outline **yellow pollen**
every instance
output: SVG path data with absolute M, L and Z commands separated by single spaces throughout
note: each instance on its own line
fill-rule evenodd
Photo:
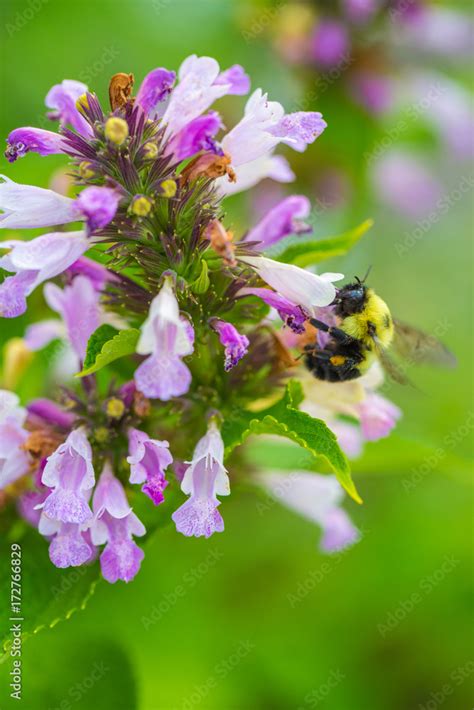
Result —
M 108 140 L 120 146 L 125 142 L 129 134 L 128 124 L 125 120 L 118 117 L 110 117 L 105 124 L 105 135 Z
M 106 412 L 108 417 L 115 419 L 120 419 L 123 415 L 125 411 L 125 406 L 122 400 L 114 397 L 114 398 L 109 399 L 106 405 Z
M 330 362 L 335 366 L 339 366 L 344 364 L 346 360 L 346 356 L 336 355 L 330 358 Z
M 150 212 L 152 208 L 152 200 L 145 196 L 137 196 L 133 201 L 131 206 L 131 210 L 134 214 L 138 216 L 143 217 L 147 216 Z
M 171 198 L 175 196 L 177 189 L 177 185 L 175 181 L 171 179 L 162 182 L 160 186 L 163 191 L 163 196 L 167 198 Z

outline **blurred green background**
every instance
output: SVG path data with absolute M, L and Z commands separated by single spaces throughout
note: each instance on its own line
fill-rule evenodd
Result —
M 380 138 L 362 113 L 348 119 L 347 108 L 325 93 L 314 107 L 322 111 L 330 126 L 309 152 L 330 151 L 332 143 L 346 146 L 351 172 L 361 176 L 355 199 L 347 207 L 316 214 L 316 235 L 341 232 L 372 215 L 376 226 L 349 257 L 328 265 L 349 275 L 364 273 L 372 263 L 371 281 L 398 316 L 433 333 L 441 322 L 445 340 L 460 359 L 456 372 L 409 371 L 422 392 L 391 386 L 388 396 L 403 408 L 404 416 L 392 440 L 367 447 L 365 456 L 353 466 L 364 506 L 346 505 L 363 532 L 361 543 L 343 554 L 325 558 L 317 551 L 318 530 L 275 503 L 262 513 L 253 492 L 235 490 L 222 506 L 227 531 L 206 541 L 182 538 L 169 526 L 159 531 L 148 545 L 142 570 L 131 585 L 100 583 L 86 610 L 26 641 L 23 651 L 24 672 L 23 707 L 38 710 L 98 707 L 121 710 L 281 710 L 316 707 L 337 710 L 412 710 L 441 707 L 450 710 L 473 708 L 474 648 L 472 634 L 472 492 L 470 474 L 474 412 L 472 397 L 472 191 L 465 194 L 401 257 L 394 245 L 414 228 L 376 205 L 363 177 L 363 153 Z M 156 65 L 174 68 L 190 53 L 214 55 L 223 68 L 237 62 L 245 65 L 255 87 L 262 86 L 289 110 L 305 95 L 290 69 L 275 55 L 268 38 L 265 5 L 237 0 L 87 0 L 63 2 L 56 0 L 2 0 L 1 135 L 23 125 L 44 125 L 44 97 L 51 86 L 66 77 L 84 81 L 105 99 L 110 76 L 119 71 L 134 72 L 137 82 Z M 31 155 L 9 167 L 5 160 L 1 170 L 14 180 L 48 186 L 52 171 L 66 163 L 62 157 L 41 158 Z M 240 197 L 228 201 L 228 220 L 238 232 L 249 225 L 250 199 Z M 239 119 L 244 100 L 233 96 L 221 103 L 228 125 Z M 24 333 L 25 318 L 0 323 L 0 342 Z M 41 392 L 41 363 L 21 391 L 25 396 Z M 0 707 L 8 707 L 8 663 L 0 667 L 2 685 Z M 25 592 L 34 596 L 35 580 L 24 567 Z M 63 595 L 76 583 L 75 571 L 65 571 Z M 472 166 L 450 176 L 454 186 L 464 174 L 472 177 Z M 294 154 L 289 157 L 297 173 L 301 158 Z M 40 309 L 40 293 L 31 301 Z

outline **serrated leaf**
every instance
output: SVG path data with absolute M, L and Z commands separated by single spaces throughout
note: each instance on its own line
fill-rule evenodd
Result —
M 310 453 L 315 458 L 324 457 L 333 470 L 338 480 L 352 498 L 358 503 L 362 502 L 351 477 L 349 463 L 345 455 L 338 445 L 336 437 L 322 420 L 313 418 L 308 414 L 297 409 L 302 399 L 302 389 L 300 383 L 291 380 L 282 399 L 274 405 L 258 413 L 250 412 L 243 410 L 234 410 L 230 416 L 225 419 L 222 430 L 226 450 L 226 454 L 230 454 L 233 449 L 244 442 L 247 437 L 252 434 L 274 434 L 288 438 Z
M 118 331 L 110 326 L 102 325 L 90 338 L 88 344 L 87 352 L 82 371 L 76 374 L 76 377 L 83 377 L 91 374 L 101 369 L 110 363 L 120 358 L 135 352 L 140 333 L 139 329 L 130 329 Z
M 354 229 L 337 236 L 319 240 L 314 240 L 294 243 L 287 247 L 277 258 L 277 260 L 303 267 L 315 264 L 335 256 L 341 256 L 347 253 L 373 225 L 373 220 L 368 219 Z

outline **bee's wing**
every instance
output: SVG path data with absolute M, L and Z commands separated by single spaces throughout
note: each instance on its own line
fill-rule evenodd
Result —
M 457 362 L 456 357 L 436 338 L 398 320 L 394 319 L 395 331 L 395 336 L 393 346 L 394 349 L 400 357 L 409 362 L 418 363 L 424 363 L 452 368 L 456 366 Z
M 409 385 L 414 387 L 414 385 L 410 379 L 406 375 L 403 367 L 392 359 L 384 349 L 376 345 L 376 353 L 381 365 L 387 374 L 396 382 L 403 385 Z

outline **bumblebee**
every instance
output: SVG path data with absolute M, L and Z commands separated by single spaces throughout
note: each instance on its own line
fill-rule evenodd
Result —
M 365 277 L 362 281 L 356 277 L 355 281 L 341 288 L 332 304 L 338 324 L 332 327 L 317 319 L 311 319 L 310 323 L 321 332 L 327 334 L 327 341 L 323 347 L 317 343 L 305 346 L 304 358 L 306 366 L 317 379 L 333 382 L 338 382 L 356 379 L 366 373 L 375 360 L 379 360 L 382 366 L 394 380 L 402 384 L 410 383 L 402 368 L 389 357 L 387 350 L 392 347 L 406 360 L 413 363 L 422 362 L 450 367 L 454 367 L 457 359 L 435 338 L 393 318 L 387 305 L 373 290 L 365 285 Z

